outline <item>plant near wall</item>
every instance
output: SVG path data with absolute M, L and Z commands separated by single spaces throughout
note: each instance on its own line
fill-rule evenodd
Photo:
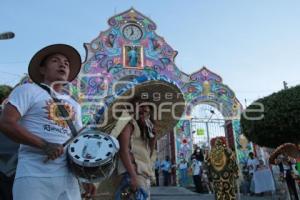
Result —
M 11 87 L 7 85 L 0 85 L 0 105 L 4 99 L 8 97 L 8 96 L 12 90 L 12 87 Z
M 255 102 L 248 106 L 244 112 L 241 116 L 241 126 L 243 132 L 249 140 L 261 146 L 269 147 L 274 148 L 282 144 L 287 142 L 296 144 L 300 144 L 300 85 L 292 88 L 280 91 L 269 96 L 259 99 Z M 249 118 L 259 117 L 263 116 L 263 118 L 259 120 L 250 120 Z M 263 105 L 263 109 L 262 109 L 261 105 Z

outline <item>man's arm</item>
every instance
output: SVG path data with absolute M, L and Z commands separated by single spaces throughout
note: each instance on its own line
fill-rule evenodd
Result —
M 137 184 L 136 182 L 137 176 L 134 165 L 132 162 L 132 158 L 130 154 L 130 146 L 131 134 L 133 130 L 133 128 L 132 124 L 128 123 L 122 131 L 118 138 L 118 139 L 120 146 L 119 155 L 120 153 L 120 158 L 122 161 L 124 165 L 124 166 L 129 174 L 132 182 L 131 183 L 133 188 L 131 189 L 136 190 Z
M 8 137 L 14 141 L 18 143 L 29 145 L 41 149 L 44 144 L 44 141 L 40 138 L 32 134 L 26 129 L 19 125 L 18 121 L 20 120 L 21 116 L 20 114 L 15 107 L 8 103 L 4 108 L 4 109 L 1 116 L 0 117 L 0 130 Z
M 50 143 L 35 135 L 31 133 L 25 128 L 21 126 L 18 122 L 21 118 L 21 116 L 17 109 L 12 105 L 9 103 L 5 105 L 5 106 L 1 116 L 0 117 L 0 131 L 2 132 L 8 137 L 14 141 L 18 143 L 19 143 L 32 146 L 43 150 L 48 157 L 48 159 L 52 159 L 53 160 L 63 154 L 64 150 L 62 145 L 53 143 Z

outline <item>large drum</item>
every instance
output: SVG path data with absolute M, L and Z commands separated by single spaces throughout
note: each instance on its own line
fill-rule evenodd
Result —
M 116 138 L 99 131 L 91 129 L 88 129 L 83 132 L 70 143 L 68 147 L 68 157 L 69 165 L 74 174 L 82 181 L 92 183 L 96 182 L 100 182 L 108 178 L 113 172 L 115 168 L 117 160 L 117 153 L 119 149 L 119 144 Z

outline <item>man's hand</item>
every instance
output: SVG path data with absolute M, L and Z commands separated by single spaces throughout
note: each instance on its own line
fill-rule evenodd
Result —
M 42 147 L 42 149 L 47 156 L 47 159 L 43 162 L 47 162 L 49 159 L 54 160 L 60 156 L 64 153 L 64 149 L 63 145 L 55 143 L 51 143 L 46 141 L 44 141 L 44 143 Z
M 90 183 L 84 183 L 82 184 L 84 191 L 84 193 L 82 195 L 83 198 L 93 198 L 91 197 L 95 196 L 96 192 L 96 186 L 94 184 Z
M 130 178 L 130 187 L 133 192 L 136 192 L 137 190 L 138 185 L 137 180 L 137 176 L 133 176 L 131 177 Z

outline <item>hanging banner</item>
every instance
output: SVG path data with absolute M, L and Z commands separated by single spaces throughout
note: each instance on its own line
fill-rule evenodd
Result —
M 199 129 L 197 129 L 197 135 L 200 136 L 204 136 L 205 134 L 205 130 L 201 128 Z
M 233 120 L 232 123 L 234 136 L 235 146 L 238 163 L 246 165 L 247 163 L 248 158 L 248 154 L 251 152 L 253 152 L 253 147 L 252 143 L 248 141 L 246 137 L 241 133 L 240 121 L 238 120 Z

